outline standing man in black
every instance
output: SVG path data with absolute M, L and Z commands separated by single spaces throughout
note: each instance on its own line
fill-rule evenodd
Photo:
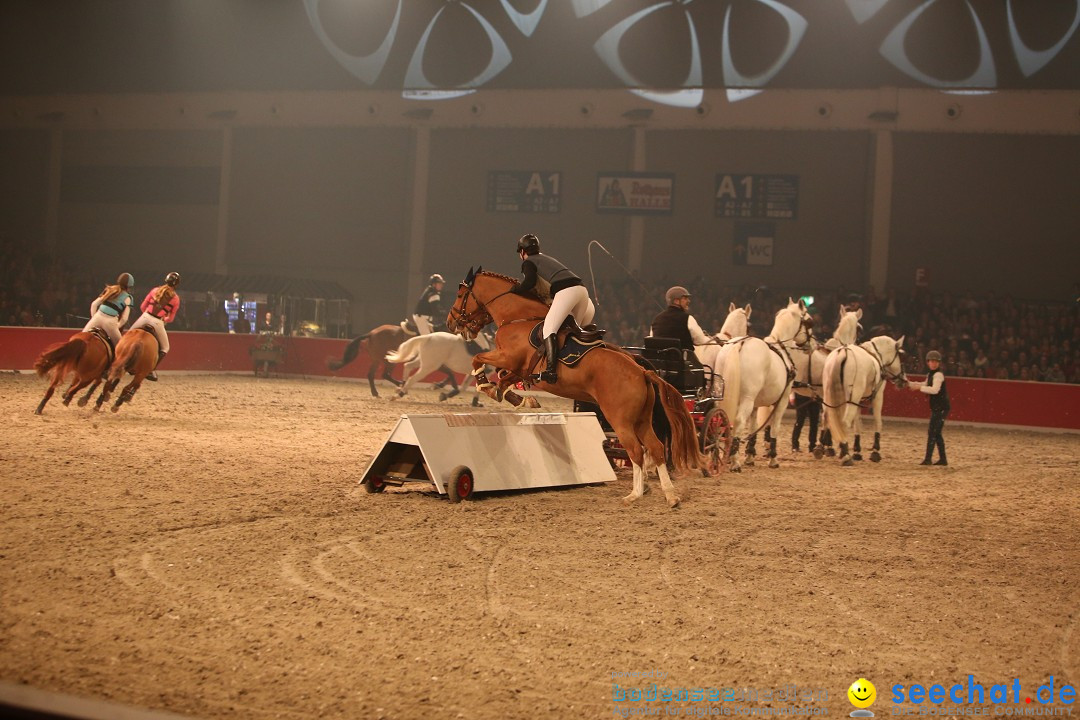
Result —
M 948 466 L 942 430 L 947 416 L 951 408 L 944 375 L 940 369 L 941 355 L 937 350 L 930 350 L 925 357 L 928 370 L 926 381 L 909 383 L 910 388 L 930 395 L 930 403 L 931 415 L 929 423 L 926 453 L 921 465 L 929 465 Z M 935 445 L 938 450 L 939 458 L 937 462 L 931 462 Z

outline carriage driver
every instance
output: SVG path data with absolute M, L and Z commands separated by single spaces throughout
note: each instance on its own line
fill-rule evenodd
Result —
M 442 311 L 441 302 L 441 292 L 444 286 L 445 280 L 439 273 L 430 276 L 428 285 L 425 289 L 414 310 L 413 320 L 420 335 L 428 335 L 435 331 L 434 318 L 439 317 L 445 317 L 446 313 Z
M 654 318 L 651 325 L 651 336 L 678 339 L 683 349 L 692 351 L 696 345 L 708 344 L 710 340 L 705 334 L 689 311 L 691 296 L 687 289 L 681 286 L 673 286 L 667 290 L 665 297 L 668 307 Z
M 517 241 L 518 254 L 522 261 L 523 281 L 510 291 L 516 294 L 535 292 L 545 303 L 551 302 L 544 320 L 542 333 L 546 363 L 545 370 L 531 377 L 531 382 L 557 383 L 557 333 L 567 317 L 572 315 L 580 326 L 584 327 L 592 323 L 595 312 L 595 307 L 581 279 L 554 257 L 541 253 L 539 241 L 535 234 L 526 234 Z
M 180 300 L 175 288 L 179 285 L 180 275 L 176 272 L 170 272 L 166 277 L 163 285 L 151 289 L 140 306 L 144 313 L 133 324 L 129 331 L 141 328 L 149 328 L 157 339 L 159 346 L 158 358 L 154 370 L 147 375 L 146 380 L 157 381 L 156 368 L 170 349 L 168 338 L 165 328 L 165 324 L 173 321 L 180 306 Z
M 106 333 L 114 349 L 121 338 L 121 333 L 120 329 L 128 320 L 133 301 L 130 291 L 134 289 L 134 277 L 129 273 L 121 273 L 114 284 L 105 286 L 102 292 L 93 302 L 90 309 L 90 320 L 83 329 L 84 332 L 100 329 Z

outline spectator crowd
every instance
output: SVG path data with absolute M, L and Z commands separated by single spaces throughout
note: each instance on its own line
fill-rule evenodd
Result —
M 610 330 L 606 338 L 625 346 L 639 346 L 650 330 L 650 321 L 663 307 L 664 291 L 671 285 L 682 284 L 692 293 L 691 313 L 705 332 L 712 334 L 720 330 L 731 302 L 738 306 L 751 305 L 750 334 L 762 337 L 769 333 L 775 313 L 791 298 L 814 297 L 809 310 L 814 319 L 814 334 L 821 342 L 831 337 L 841 307 L 863 309 L 861 341 L 877 335 L 905 336 L 906 371 L 923 372 L 922 357 L 933 348 L 943 354 L 943 371 L 953 376 L 1035 381 L 1080 383 L 1080 303 L 1073 298 L 1060 302 L 1026 301 L 992 293 L 976 298 L 973 294 L 933 293 L 924 288 L 912 288 L 903 294 L 891 289 L 879 297 L 872 287 L 859 294 L 848 289 L 737 287 L 718 285 L 700 277 L 693 280 L 643 284 L 631 279 L 599 283 L 596 288 L 597 322 Z
M 908 372 L 922 372 L 922 357 L 933 348 L 943 353 L 943 371 L 953 376 L 1033 381 L 1080 383 L 1080 302 L 1071 297 L 1060 302 L 1028 301 L 993 293 L 978 297 L 969 293 L 931 292 L 924 288 L 912 288 L 902 292 L 890 289 L 881 297 L 870 287 L 860 294 L 847 289 L 740 287 L 725 286 L 702 278 L 645 284 L 633 279 L 600 282 L 595 289 L 598 325 L 608 329 L 607 339 L 624 346 L 638 346 L 649 332 L 652 318 L 664 308 L 664 291 L 671 285 L 684 285 L 693 294 L 690 312 L 707 334 L 720 330 L 730 304 L 751 305 L 750 333 L 759 336 L 768 335 L 775 312 L 791 297 L 813 296 L 814 335 L 823 341 L 831 335 L 841 307 L 859 306 L 863 311 L 861 340 L 881 334 L 903 337 Z M 5 238 L 0 245 L 0 324 L 14 326 L 83 327 L 92 301 L 112 278 L 72 270 L 55 257 L 34 254 Z M 170 329 L 229 332 L 229 319 L 223 307 L 189 301 L 187 297 Z M 142 299 L 138 289 L 152 287 L 158 278 L 137 278 L 136 299 Z

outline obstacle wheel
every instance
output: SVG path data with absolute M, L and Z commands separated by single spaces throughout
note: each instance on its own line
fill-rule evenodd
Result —
M 364 480 L 363 485 L 364 488 L 367 493 L 382 493 L 386 488 L 386 483 L 378 476 L 372 475 Z
M 472 470 L 463 465 L 455 467 L 451 472 L 447 484 L 447 490 L 448 496 L 451 502 L 455 503 L 472 498 L 474 486 L 474 480 Z
M 727 456 L 731 441 L 730 434 L 730 428 L 726 414 L 721 408 L 712 408 L 704 416 L 700 431 L 700 448 L 708 463 L 702 472 L 706 477 L 718 474 Z

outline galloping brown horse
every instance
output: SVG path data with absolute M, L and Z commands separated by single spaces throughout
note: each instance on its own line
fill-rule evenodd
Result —
M 148 330 L 136 329 L 126 332 L 116 347 L 116 357 L 109 370 L 108 378 L 96 403 L 95 410 L 99 410 L 104 402 L 108 401 L 113 391 L 126 371 L 135 377 L 124 389 L 111 409 L 115 414 L 124 402 L 130 402 L 146 377 L 154 368 L 157 362 L 158 342 L 154 334 Z
M 84 331 L 74 334 L 66 342 L 54 344 L 45 349 L 35 362 L 34 367 L 39 376 L 51 375 L 51 382 L 35 413 L 40 414 L 58 386 L 62 383 L 69 374 L 74 373 L 76 377 L 63 396 L 63 404 L 67 406 L 76 393 L 84 387 L 93 383 L 89 391 L 79 402 L 78 406 L 85 406 L 90 396 L 97 387 L 108 364 L 109 352 L 104 340 L 93 333 Z
M 624 499 L 628 504 L 642 496 L 648 471 L 656 468 L 668 504 L 674 508 L 679 502 L 665 464 L 665 449 L 653 429 L 652 413 L 656 388 L 671 429 L 671 461 L 677 471 L 703 467 L 705 461 L 698 449 L 694 423 L 679 392 L 653 372 L 642 368 L 621 348 L 606 346 L 589 351 L 575 366 L 560 366 L 556 384 L 537 383 L 535 387 L 565 398 L 595 403 L 611 425 L 633 464 L 634 488 Z M 528 378 L 542 361 L 528 339 L 533 326 L 544 319 L 548 308 L 541 301 L 509 292 L 517 283 L 516 279 L 478 269 L 471 271 L 459 288 L 455 303 L 447 318 L 447 328 L 468 338 L 474 336 L 489 322 L 497 324 L 496 349 L 473 356 L 473 372 L 478 388 L 497 401 L 505 398 L 518 406 L 525 400 L 504 389 L 520 378 Z M 486 363 L 500 369 L 498 386 L 488 381 L 482 370 Z
M 391 374 L 395 365 L 386 361 L 386 354 L 397 350 L 402 343 L 411 336 L 406 333 L 400 325 L 381 325 L 371 331 L 351 340 L 346 346 L 341 360 L 331 359 L 327 362 L 329 369 L 336 371 L 355 360 L 361 348 L 365 349 L 370 361 L 367 377 L 372 396 L 380 397 L 375 385 L 375 377 L 380 364 L 382 368 L 381 378 L 400 388 L 402 382 L 394 379 Z M 445 368 L 439 368 L 448 375 L 447 381 L 456 392 L 458 387 L 452 372 Z
M 381 325 L 366 333 L 351 340 L 346 346 L 341 360 L 331 359 L 327 362 L 329 369 L 336 371 L 355 360 L 359 353 L 361 346 L 367 352 L 370 362 L 367 376 L 372 396 L 380 397 L 375 385 L 375 376 L 379 366 L 382 366 L 381 378 L 387 380 L 396 386 L 402 385 L 391 376 L 393 366 L 384 360 L 386 354 L 397 349 L 407 336 L 401 325 Z

